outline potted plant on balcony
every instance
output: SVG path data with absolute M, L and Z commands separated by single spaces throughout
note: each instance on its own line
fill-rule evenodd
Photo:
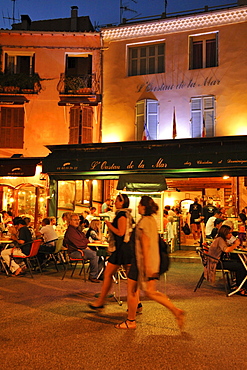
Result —
M 65 86 L 68 93 L 79 94 L 88 94 L 91 92 L 91 88 L 90 88 L 88 83 L 89 79 L 89 75 L 85 75 L 87 76 L 66 76 L 64 80 Z
M 0 91 L 6 92 L 9 93 L 22 93 L 26 92 L 31 93 L 37 92 L 38 93 L 41 89 L 41 82 L 40 84 L 41 79 L 37 73 L 36 73 L 32 75 L 20 74 L 0 73 Z

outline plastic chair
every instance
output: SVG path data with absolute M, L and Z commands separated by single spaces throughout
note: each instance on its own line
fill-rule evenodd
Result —
M 223 264 L 221 260 L 216 258 L 212 256 L 207 253 L 208 249 L 206 246 L 204 250 L 204 248 L 197 248 L 197 253 L 200 255 L 202 264 L 205 269 L 210 259 L 215 261 L 216 265 L 220 264 L 220 268 L 216 268 L 216 273 L 219 272 L 223 275 L 222 276 L 224 284 L 226 296 L 228 296 L 228 293 L 230 289 L 230 280 L 229 275 L 231 275 L 231 272 L 223 267 Z M 206 279 L 204 275 L 204 270 L 194 290 L 195 293 L 197 289 L 201 287 L 202 283 Z
M 10 257 L 10 264 L 13 258 L 16 258 L 25 261 L 26 265 L 27 266 L 31 276 L 33 278 L 32 270 L 32 266 L 31 261 L 34 260 L 37 264 L 40 270 L 40 271 L 42 275 L 42 272 L 40 264 L 38 260 L 37 256 L 42 240 L 40 239 L 38 239 L 33 241 L 31 247 L 29 255 L 22 256 L 16 255 L 14 253 L 15 250 L 13 248 L 13 252 L 11 256 Z
M 68 269 L 68 265 L 69 263 L 72 267 L 71 278 L 73 277 L 75 270 L 79 262 L 80 263 L 82 264 L 81 270 L 80 268 L 79 276 L 81 276 L 83 270 L 84 274 L 84 280 L 86 283 L 86 274 L 85 265 L 89 263 L 90 263 L 90 261 L 84 258 L 84 255 L 82 250 L 81 249 L 82 257 L 80 258 L 76 258 L 70 257 L 72 256 L 68 254 L 68 264 L 66 264 L 63 276 L 62 277 L 62 281 L 65 277 L 66 273 Z
M 54 252 L 49 254 L 50 256 L 50 260 L 52 259 L 53 263 L 54 262 L 56 270 L 59 271 L 58 268 L 58 260 L 62 265 L 65 271 L 64 257 L 61 252 L 61 250 L 63 246 L 63 242 L 64 238 L 63 237 L 59 237 L 55 242 L 55 250 Z

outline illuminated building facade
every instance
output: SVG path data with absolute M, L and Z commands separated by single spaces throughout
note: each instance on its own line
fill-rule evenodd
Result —
M 94 30 L 88 16 L 78 17 L 78 7 L 71 7 L 71 18 L 37 21 L 32 22 L 28 16 L 24 15 L 20 24 L 14 24 L 12 30 L 0 30 L 1 43 L 0 98 L 0 157 L 2 157 L 0 179 L 0 208 L 6 210 L 10 208 L 17 214 L 29 214 L 44 217 L 47 213 L 47 192 L 49 187 L 48 176 L 42 175 L 34 178 L 35 168 L 31 174 L 26 175 L 26 158 L 36 158 L 37 165 L 49 152 L 45 145 L 99 142 L 101 133 L 100 119 L 101 115 L 101 59 L 100 34 Z M 10 197 L 12 205 L 7 198 L 7 194 L 16 192 L 22 186 L 23 203 L 18 195 Z M 37 193 L 36 188 L 45 189 L 45 197 L 42 190 Z M 42 201 L 42 207 L 38 206 Z
M 247 168 L 247 153 L 245 149 L 247 141 L 246 72 L 246 51 L 244 47 L 246 36 L 247 6 L 241 5 L 219 10 L 123 25 L 102 29 L 101 36 L 95 32 L 74 31 L 68 28 L 79 24 L 72 20 L 76 9 L 72 9 L 70 26 L 63 24 L 64 31 L 51 31 L 43 29 L 2 31 L 2 72 L 7 67 L 15 71 L 26 68 L 33 74 L 38 74 L 33 93 L 28 94 L 23 87 L 13 93 L 1 91 L 1 109 L 11 105 L 24 111 L 25 130 L 22 119 L 20 125 L 24 138 L 23 148 L 0 147 L 1 156 L 8 157 L 15 153 L 42 158 L 51 152 L 43 161 L 43 171 L 49 174 L 49 215 L 60 215 L 64 211 L 79 211 L 92 204 L 99 209 L 106 196 L 115 196 L 117 181 L 120 175 L 141 174 L 145 176 L 156 174 L 166 177 L 168 189 L 165 194 L 164 205 L 176 206 L 186 199 L 193 199 L 196 195 L 205 203 L 210 197 L 215 203 L 233 210 L 233 215 L 247 203 L 247 194 L 245 176 Z M 29 24 L 28 18 L 23 17 L 23 27 Z M 101 77 L 103 77 L 103 92 L 101 86 Z M 101 92 L 103 97 L 101 110 Z
M 104 104 L 102 125 L 103 131 L 102 142 L 115 141 L 141 140 L 144 130 L 147 139 L 156 140 L 178 138 L 195 138 L 246 134 L 247 114 L 246 66 L 247 52 L 244 46 L 247 34 L 247 6 L 238 6 L 232 8 L 158 20 L 123 25 L 101 30 L 104 43 L 104 72 L 103 76 L 104 90 Z M 176 131 L 175 136 L 173 131 L 174 111 L 175 109 Z
M 102 121 L 102 142 L 119 141 L 150 140 L 169 140 L 174 141 L 174 150 L 178 150 L 179 140 L 193 139 L 196 146 L 199 142 L 198 154 L 203 149 L 205 137 L 215 143 L 218 138 L 247 135 L 247 107 L 246 72 L 247 52 L 244 46 L 247 35 L 247 3 L 243 0 L 236 6 L 198 13 L 175 17 L 128 23 L 101 30 L 104 43 L 103 63 L 104 67 L 103 74 L 104 98 Z M 234 203 L 236 212 L 244 207 L 247 202 L 246 181 L 243 175 L 226 179 L 216 177 L 212 178 L 205 174 L 204 169 L 197 175 L 198 179 L 192 181 L 190 173 L 184 172 L 183 166 L 175 172 L 173 180 L 167 168 L 163 170 L 169 184 L 165 203 L 171 205 L 178 204 L 184 199 L 197 197 L 205 202 L 211 197 L 215 203 L 231 208 Z M 211 158 L 207 150 L 208 158 L 200 159 L 194 153 L 194 159 L 205 167 L 210 166 Z M 247 160 L 247 153 L 243 153 L 240 160 L 235 163 L 241 163 Z M 233 147 L 229 144 L 229 154 Z M 233 162 L 230 157 L 228 163 Z

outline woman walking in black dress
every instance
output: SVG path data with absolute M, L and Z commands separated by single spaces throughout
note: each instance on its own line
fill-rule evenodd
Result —
M 104 307 L 104 302 L 107 295 L 111 287 L 112 283 L 112 277 L 117 271 L 120 266 L 123 265 L 127 273 L 128 272 L 130 265 L 132 257 L 132 252 L 130 244 L 126 244 L 129 242 L 132 230 L 132 222 L 131 210 L 127 207 L 129 207 L 129 197 L 125 194 L 119 194 L 116 198 L 115 203 L 116 211 L 116 215 L 112 223 L 108 221 L 105 221 L 109 231 L 110 237 L 109 246 L 109 250 L 113 251 L 109 259 L 104 273 L 104 277 L 103 284 L 99 298 L 93 304 L 89 304 L 89 307 L 94 310 L 96 310 Z

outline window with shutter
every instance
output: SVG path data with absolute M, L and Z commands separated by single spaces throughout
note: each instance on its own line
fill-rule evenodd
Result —
M 191 69 L 195 69 L 215 67 L 218 66 L 218 32 L 213 33 L 191 36 L 189 38 L 189 57 L 190 55 L 189 68 Z
M 158 137 L 158 120 L 159 106 L 158 101 L 150 99 L 144 99 L 136 102 L 136 140 L 140 141 L 144 139 L 147 140 L 156 140 Z
M 92 143 L 92 136 L 93 124 L 92 126 L 93 114 L 92 107 L 74 107 L 70 109 L 70 116 L 69 139 L 69 144 L 73 144 Z
M 24 127 L 24 108 L 19 108 L 17 107 L 13 108 L 5 107 L 1 107 L 0 110 L 0 148 L 18 148 L 23 149 Z
M 92 107 L 83 107 L 82 112 L 82 142 L 85 143 L 92 143 L 92 120 L 93 116 Z
M 143 75 L 161 73 L 165 72 L 165 43 L 159 43 L 157 44 L 153 44 L 142 46 L 144 45 L 135 47 L 130 46 L 128 50 L 128 76 Z
M 70 118 L 69 137 L 69 144 L 78 144 L 79 142 L 79 135 L 80 117 L 80 111 L 81 111 L 79 107 L 75 107 L 70 109 Z
M 213 137 L 215 134 L 215 96 L 205 96 L 203 97 L 195 97 L 191 98 L 191 134 L 193 138 L 206 136 L 207 137 Z

